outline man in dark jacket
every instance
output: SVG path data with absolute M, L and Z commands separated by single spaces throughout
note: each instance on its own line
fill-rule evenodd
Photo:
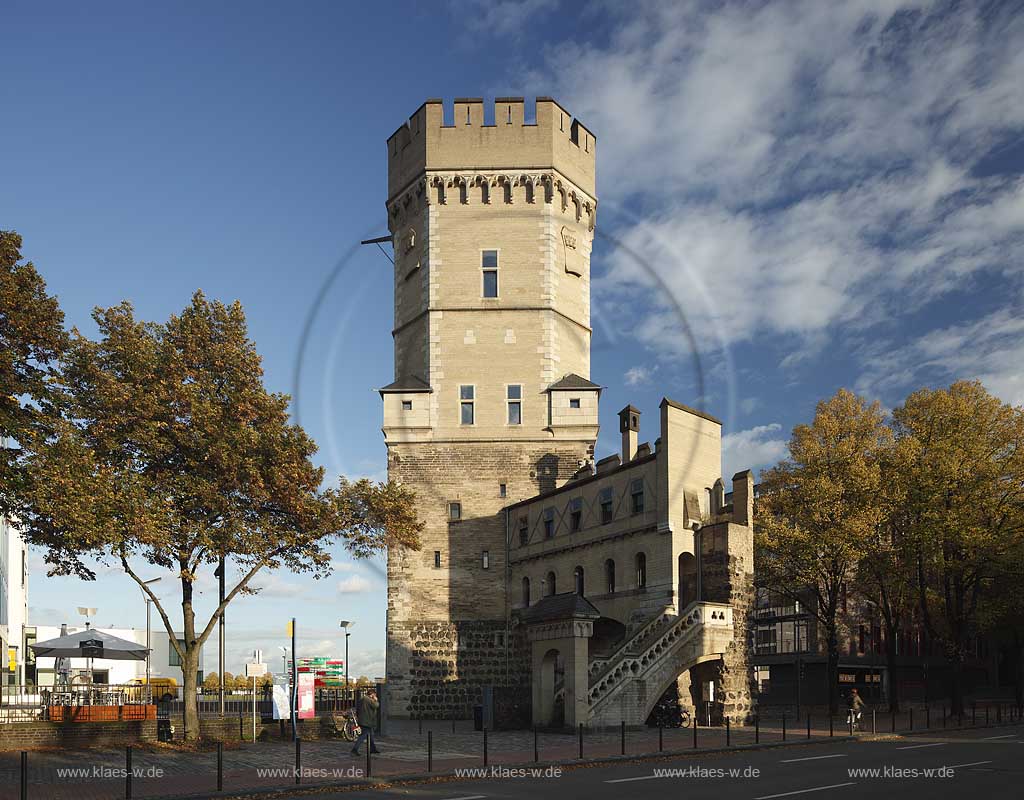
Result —
M 360 745 L 369 737 L 370 753 L 378 753 L 374 737 L 374 730 L 379 724 L 379 703 L 375 691 L 369 690 L 362 695 L 357 703 L 356 713 L 361 732 L 354 744 L 351 753 L 358 756 Z

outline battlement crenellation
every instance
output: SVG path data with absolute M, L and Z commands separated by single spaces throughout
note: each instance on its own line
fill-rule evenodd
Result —
M 429 99 L 387 139 L 388 161 L 388 198 L 393 198 L 426 171 L 435 170 L 545 169 L 554 168 L 592 197 L 596 197 L 595 175 L 596 139 L 593 133 L 551 97 L 536 97 L 534 122 L 526 122 L 526 100 L 521 97 L 502 97 L 494 100 L 492 121 L 485 123 L 485 104 L 482 98 L 455 98 L 450 106 L 447 123 L 445 101 L 435 98 Z

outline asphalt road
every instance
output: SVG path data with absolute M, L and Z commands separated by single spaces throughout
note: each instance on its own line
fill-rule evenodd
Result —
M 1024 796 L 1024 725 L 958 732 L 941 732 L 882 741 L 851 741 L 610 764 L 564 769 L 557 775 L 515 777 L 497 774 L 468 779 L 376 789 L 315 794 L 319 798 L 383 800 L 522 800 L 588 798 L 713 798 L 717 800 L 775 800 L 783 798 L 819 797 L 880 800 L 921 798 L 966 800 Z

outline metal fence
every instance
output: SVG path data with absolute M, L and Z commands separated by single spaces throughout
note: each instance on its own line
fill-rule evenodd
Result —
M 62 709 L 96 706 L 116 707 L 152 705 L 150 687 L 138 684 L 116 685 L 81 685 L 40 687 L 33 685 L 3 685 L 0 689 L 0 724 L 46 720 L 51 718 L 51 708 L 58 707 Z
M 353 687 L 347 691 L 343 688 L 323 688 L 314 690 L 314 709 L 317 717 L 335 713 L 343 713 L 353 708 L 366 689 Z M 251 690 L 247 693 L 239 691 L 230 691 L 225 693 L 224 716 L 250 715 L 253 711 L 253 696 Z M 216 689 L 204 689 L 197 698 L 200 717 L 219 717 L 221 712 L 219 695 Z M 179 690 L 174 700 L 164 701 L 157 699 L 158 718 L 184 715 L 184 703 Z M 262 718 L 268 719 L 273 717 L 273 702 L 270 693 L 258 690 L 256 696 L 256 714 Z

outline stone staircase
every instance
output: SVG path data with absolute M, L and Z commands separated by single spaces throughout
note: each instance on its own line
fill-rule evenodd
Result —
M 732 607 L 726 604 L 703 602 L 693 602 L 679 615 L 661 614 L 642 626 L 611 655 L 590 660 L 589 667 L 589 722 L 593 727 L 618 726 L 623 721 L 630 725 L 643 725 L 655 702 L 682 671 L 704 661 L 720 658 L 733 638 Z

